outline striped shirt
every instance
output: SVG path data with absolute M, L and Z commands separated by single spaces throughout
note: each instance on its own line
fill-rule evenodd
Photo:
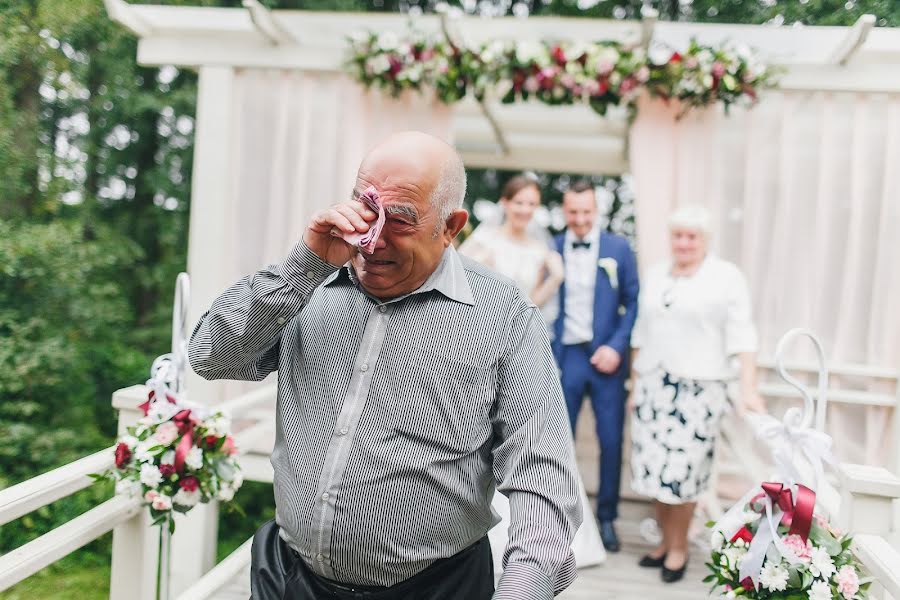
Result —
M 278 369 L 276 436 L 272 457 L 277 521 L 284 539 L 318 575 L 347 584 L 389 586 L 408 579 L 436 561 L 454 555 L 482 538 L 496 521 L 489 506 L 495 487 L 510 499 L 511 520 L 502 576 L 494 598 L 546 599 L 566 588 L 576 576 L 570 542 L 582 518 L 576 472 L 563 398 L 545 327 L 537 309 L 512 282 L 447 248 L 437 269 L 416 292 L 383 303 L 362 291 L 349 265 L 338 269 L 322 261 L 300 241 L 284 262 L 243 278 L 218 297 L 193 331 L 188 355 L 195 372 L 209 379 L 259 380 Z

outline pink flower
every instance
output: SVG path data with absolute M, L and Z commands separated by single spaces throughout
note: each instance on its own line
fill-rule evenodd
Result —
M 615 67 L 615 63 L 611 61 L 607 60 L 600 60 L 597 65 L 597 70 L 598 74 L 603 75 L 608 75 L 613 71 Z
M 838 591 L 847 599 L 854 597 L 859 590 L 859 578 L 855 569 L 849 565 L 844 565 L 835 576 L 835 582 L 837 583 Z
M 686 69 L 696 69 L 699 64 L 698 60 L 694 56 L 690 56 L 684 60 L 684 65 Z
M 726 71 L 725 66 L 721 62 L 717 61 L 712 65 L 711 73 L 714 77 L 719 78 L 723 77 Z
M 635 75 L 635 76 L 639 82 L 644 83 L 649 79 L 650 72 L 648 67 L 646 65 L 639 68 Z
M 160 445 L 167 446 L 176 440 L 179 434 L 177 425 L 174 422 L 168 421 L 159 426 L 154 434 L 154 438 Z
M 562 75 L 560 79 L 560 83 L 567 88 L 571 88 L 575 87 L 575 79 L 573 75 L 567 73 Z
M 150 490 L 145 493 L 144 498 L 145 502 L 152 503 L 159 495 L 159 493 L 154 490 Z
M 237 453 L 237 449 L 233 437 L 229 435 L 225 440 L 222 447 L 222 452 L 228 455 L 233 455 Z
M 537 91 L 541 87 L 537 79 L 533 77 L 529 77 L 524 81 L 524 86 L 525 90 L 532 93 Z
M 627 77 L 621 82 L 619 90 L 620 94 L 626 94 L 638 87 L 638 81 L 633 77 Z
M 165 495 L 160 494 L 155 497 L 151 505 L 153 509 L 160 511 L 166 511 L 172 508 L 171 498 Z
M 782 541 L 786 547 L 794 553 L 800 559 L 808 562 L 812 554 L 812 543 L 807 539 L 805 543 L 800 535 L 792 534 L 784 537 Z

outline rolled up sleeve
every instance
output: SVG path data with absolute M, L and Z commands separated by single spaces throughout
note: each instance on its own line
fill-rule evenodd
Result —
M 577 472 L 566 410 L 545 327 L 536 307 L 529 305 L 512 318 L 505 350 L 498 369 L 498 394 L 491 414 L 496 439 L 493 451 L 493 467 L 498 490 L 508 497 L 510 505 L 509 541 L 503 556 L 503 571 L 494 599 L 549 599 L 563 590 L 575 579 L 576 571 L 571 541 L 581 521 L 582 511 L 579 498 Z

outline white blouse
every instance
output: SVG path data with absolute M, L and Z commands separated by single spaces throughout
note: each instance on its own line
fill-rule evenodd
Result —
M 632 347 L 640 349 L 634 367 L 638 373 L 645 373 L 659 367 L 677 376 L 696 379 L 717 380 L 734 378 L 738 373 L 733 356 L 745 352 L 756 352 L 758 343 L 756 331 L 752 319 L 751 301 L 746 280 L 736 265 L 709 254 L 696 272 L 688 277 L 672 277 L 670 261 L 650 267 L 642 283 L 637 320 L 630 339 Z

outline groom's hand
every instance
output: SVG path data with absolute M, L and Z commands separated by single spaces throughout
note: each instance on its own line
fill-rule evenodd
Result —
M 589 361 L 598 372 L 606 374 L 611 374 L 615 372 L 621 363 L 621 358 L 618 352 L 609 346 L 599 346 Z
M 378 215 L 363 204 L 355 200 L 351 200 L 331 207 L 314 214 L 304 234 L 304 242 L 317 256 L 326 262 L 335 266 L 341 266 L 351 259 L 355 251 L 355 247 L 343 240 L 342 234 L 366 233 L 369 229 L 369 222 L 376 220 Z

